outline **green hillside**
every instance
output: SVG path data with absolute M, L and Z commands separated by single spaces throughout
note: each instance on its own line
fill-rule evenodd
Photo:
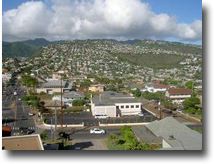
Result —
M 141 40 L 143 41 L 139 41 L 134 44 L 134 45 L 148 48 L 157 49 L 172 51 L 174 51 L 187 54 L 189 53 L 193 54 L 200 55 L 202 54 L 202 50 L 201 46 L 196 45 L 186 44 L 178 42 L 159 41 L 147 40 Z
M 184 56 L 178 55 L 160 54 L 159 55 L 155 54 L 130 54 L 120 53 L 122 54 L 117 54 L 120 60 L 126 61 L 136 65 L 144 66 L 157 69 L 163 68 L 167 68 L 178 67 L 179 65 L 178 63 L 184 59 L 186 57 Z
M 31 40 L 16 42 L 3 42 L 2 45 L 2 56 L 3 58 L 12 57 L 30 57 L 38 53 L 40 48 L 43 46 L 48 45 L 49 43 L 47 40 L 43 39 L 34 39 L 36 40 Z

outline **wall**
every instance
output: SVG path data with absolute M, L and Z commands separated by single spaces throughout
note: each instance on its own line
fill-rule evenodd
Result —
M 108 115 L 110 117 L 116 117 L 116 107 L 114 106 L 95 106 L 93 103 L 91 107 L 92 114 L 93 116 L 99 114 Z
M 118 106 L 120 110 L 122 115 L 136 115 L 141 112 L 141 107 L 142 103 L 117 103 L 114 105 Z M 134 108 L 131 108 L 131 105 L 134 105 Z M 126 105 L 130 106 L 128 107 L 130 108 L 126 108 Z M 140 107 L 136 108 L 136 106 L 137 105 Z M 121 108 L 121 106 L 124 106 L 124 108 Z

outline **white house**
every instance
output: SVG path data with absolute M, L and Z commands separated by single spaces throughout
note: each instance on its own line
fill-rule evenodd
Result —
M 141 112 L 141 109 L 142 103 L 134 98 L 135 97 L 124 94 L 110 91 L 106 91 L 96 96 L 91 99 L 91 107 L 92 115 L 100 115 L 100 114 L 109 116 L 110 117 L 117 117 L 125 115 L 136 115 Z
M 181 88 L 171 88 L 167 90 L 165 94 L 166 97 L 170 98 L 173 102 L 174 103 L 182 103 L 186 98 L 190 98 L 192 94 L 192 90 L 191 89 Z
M 147 91 L 151 93 L 162 92 L 166 92 L 170 87 L 170 86 L 163 84 L 157 83 L 153 83 L 155 84 L 145 86 L 145 88 L 141 90 L 143 92 Z

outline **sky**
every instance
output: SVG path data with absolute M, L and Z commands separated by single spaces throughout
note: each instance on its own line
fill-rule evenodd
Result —
M 40 38 L 45 38 L 49 40 L 62 40 L 85 39 L 115 39 L 119 40 L 138 39 L 154 39 L 169 40 L 193 43 L 201 43 L 202 37 L 202 4 L 201 0 L 39 0 L 35 1 L 23 0 L 3 0 L 3 15 L 2 19 L 3 27 L 3 40 L 8 41 L 13 41 Z

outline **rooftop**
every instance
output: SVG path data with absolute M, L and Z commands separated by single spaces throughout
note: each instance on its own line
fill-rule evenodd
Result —
M 63 95 L 63 97 L 72 98 L 77 98 L 84 97 L 84 95 L 82 93 L 74 91 L 69 91 L 71 92 L 65 92 Z
M 47 80 L 47 82 L 43 83 L 41 86 L 41 87 L 46 88 L 60 88 L 61 86 L 61 80 Z M 67 88 L 70 87 L 71 84 L 66 81 L 62 81 L 62 84 L 63 88 Z
M 142 102 L 136 99 L 132 96 L 126 94 L 114 92 L 112 91 L 106 91 L 104 92 L 99 95 L 94 96 L 92 100 L 93 102 L 94 103 L 99 106 L 104 105 L 104 106 L 111 105 L 115 105 L 117 103 L 140 103 Z
M 202 134 L 198 133 L 198 132 L 193 130 L 189 128 L 183 124 L 178 122 L 178 121 L 171 117 L 167 117 L 159 121 L 155 121 L 149 124 L 145 125 L 148 129 L 158 137 L 162 137 L 170 146 L 171 144 L 172 149 L 181 150 L 202 150 Z
M 2 149 L 9 150 L 44 150 L 41 139 L 39 135 L 40 134 L 34 134 L 32 135 L 17 136 L 7 137 L 3 137 L 2 140 Z
M 191 89 L 181 88 L 170 88 L 168 91 L 170 95 L 191 95 L 192 94 L 192 90 Z

